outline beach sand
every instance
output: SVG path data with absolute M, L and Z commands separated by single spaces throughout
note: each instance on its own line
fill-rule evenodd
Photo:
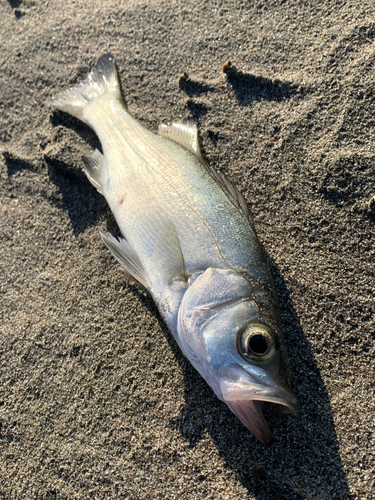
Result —
M 375 307 L 374 303 L 375 155 L 375 5 L 373 1 L 163 1 L 3 0 L 0 4 L 0 282 L 0 500 L 146 499 L 367 500 L 375 498 Z M 81 156 L 99 145 L 95 134 L 78 120 L 50 109 L 51 96 L 82 81 L 106 49 L 115 55 L 129 112 L 155 132 L 159 123 L 192 117 L 198 122 L 203 153 L 209 164 L 228 175 L 246 197 L 258 234 L 268 254 L 280 302 L 284 333 L 294 375 L 294 387 L 300 407 L 299 414 L 268 417 L 277 441 L 271 447 L 262 446 L 215 395 L 183 356 L 150 299 L 126 281 L 123 272 L 102 243 L 99 231 L 119 232 L 105 201 L 83 175 Z M 229 60 L 225 74 L 221 68 Z

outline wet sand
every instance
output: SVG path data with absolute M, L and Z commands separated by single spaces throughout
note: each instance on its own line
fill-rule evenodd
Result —
M 373 1 L 204 2 L 8 0 L 0 3 L 0 267 L 0 500 L 31 499 L 195 499 L 318 500 L 375 499 L 375 359 L 374 248 L 375 204 L 375 6 Z M 85 178 L 80 157 L 99 145 L 91 129 L 49 106 L 51 96 L 81 81 L 108 48 L 115 55 L 129 111 L 154 132 L 160 123 L 191 117 L 198 121 L 203 153 L 209 164 L 226 173 L 246 197 L 260 238 L 268 254 L 280 302 L 284 331 L 301 412 L 268 418 L 277 440 L 271 447 L 263 447 L 216 397 L 180 352 L 149 297 L 126 283 L 124 275 L 101 241 L 99 231 L 119 232 L 106 203 Z M 232 62 L 226 75 L 220 71 L 227 60 Z

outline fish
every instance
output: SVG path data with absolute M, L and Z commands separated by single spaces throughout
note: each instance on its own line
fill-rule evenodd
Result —
M 269 444 L 275 439 L 265 417 L 266 412 L 294 413 L 299 409 L 292 387 L 292 375 L 283 337 L 277 296 L 265 252 L 259 240 L 244 197 L 228 178 L 207 164 L 200 150 L 197 124 L 191 121 L 181 121 L 160 125 L 157 134 L 147 129 L 130 114 L 123 100 L 114 56 L 107 51 L 99 59 L 94 69 L 82 83 L 53 97 L 50 103 L 53 107 L 74 116 L 92 128 L 99 138 L 103 153 L 96 149 L 91 155 L 82 157 L 85 173 L 89 181 L 105 198 L 114 216 L 122 235 L 120 239 L 108 234 L 101 234 L 103 241 L 125 272 L 127 279 L 137 284 L 151 296 L 182 352 L 218 396 L 262 444 Z

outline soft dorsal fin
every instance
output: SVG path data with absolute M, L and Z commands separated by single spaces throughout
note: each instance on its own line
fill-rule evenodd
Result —
M 159 127 L 158 134 L 167 138 L 180 145 L 192 153 L 200 159 L 201 159 L 201 154 L 199 146 L 197 125 L 192 121 L 186 121 L 184 122 L 176 122 L 169 125 L 161 124 Z
M 172 221 L 167 221 L 162 227 L 156 240 L 153 255 L 153 260 L 158 270 L 159 275 L 163 282 L 169 285 L 173 285 L 173 282 L 180 281 L 186 282 L 187 279 L 184 260 L 177 231 Z
M 124 269 L 130 281 L 134 281 L 142 288 L 148 292 L 148 288 L 147 277 L 139 258 L 130 245 L 127 240 L 121 238 L 118 240 L 111 235 L 106 235 L 100 232 L 103 241 L 114 257 L 121 265 Z
M 103 156 L 101 152 L 97 148 L 92 154 L 88 156 L 85 155 L 81 156 L 85 166 L 84 170 L 87 177 L 93 186 L 97 189 L 100 194 L 102 194 L 100 179 L 101 167 L 102 169 Z

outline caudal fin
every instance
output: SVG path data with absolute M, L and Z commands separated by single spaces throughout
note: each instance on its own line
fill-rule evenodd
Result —
M 84 107 L 100 96 L 111 92 L 116 98 L 121 99 L 121 95 L 117 72 L 114 57 L 108 52 L 100 57 L 94 69 L 87 79 L 77 86 L 71 89 L 61 92 L 51 99 L 51 105 L 58 109 L 68 113 L 87 123 L 83 114 Z

